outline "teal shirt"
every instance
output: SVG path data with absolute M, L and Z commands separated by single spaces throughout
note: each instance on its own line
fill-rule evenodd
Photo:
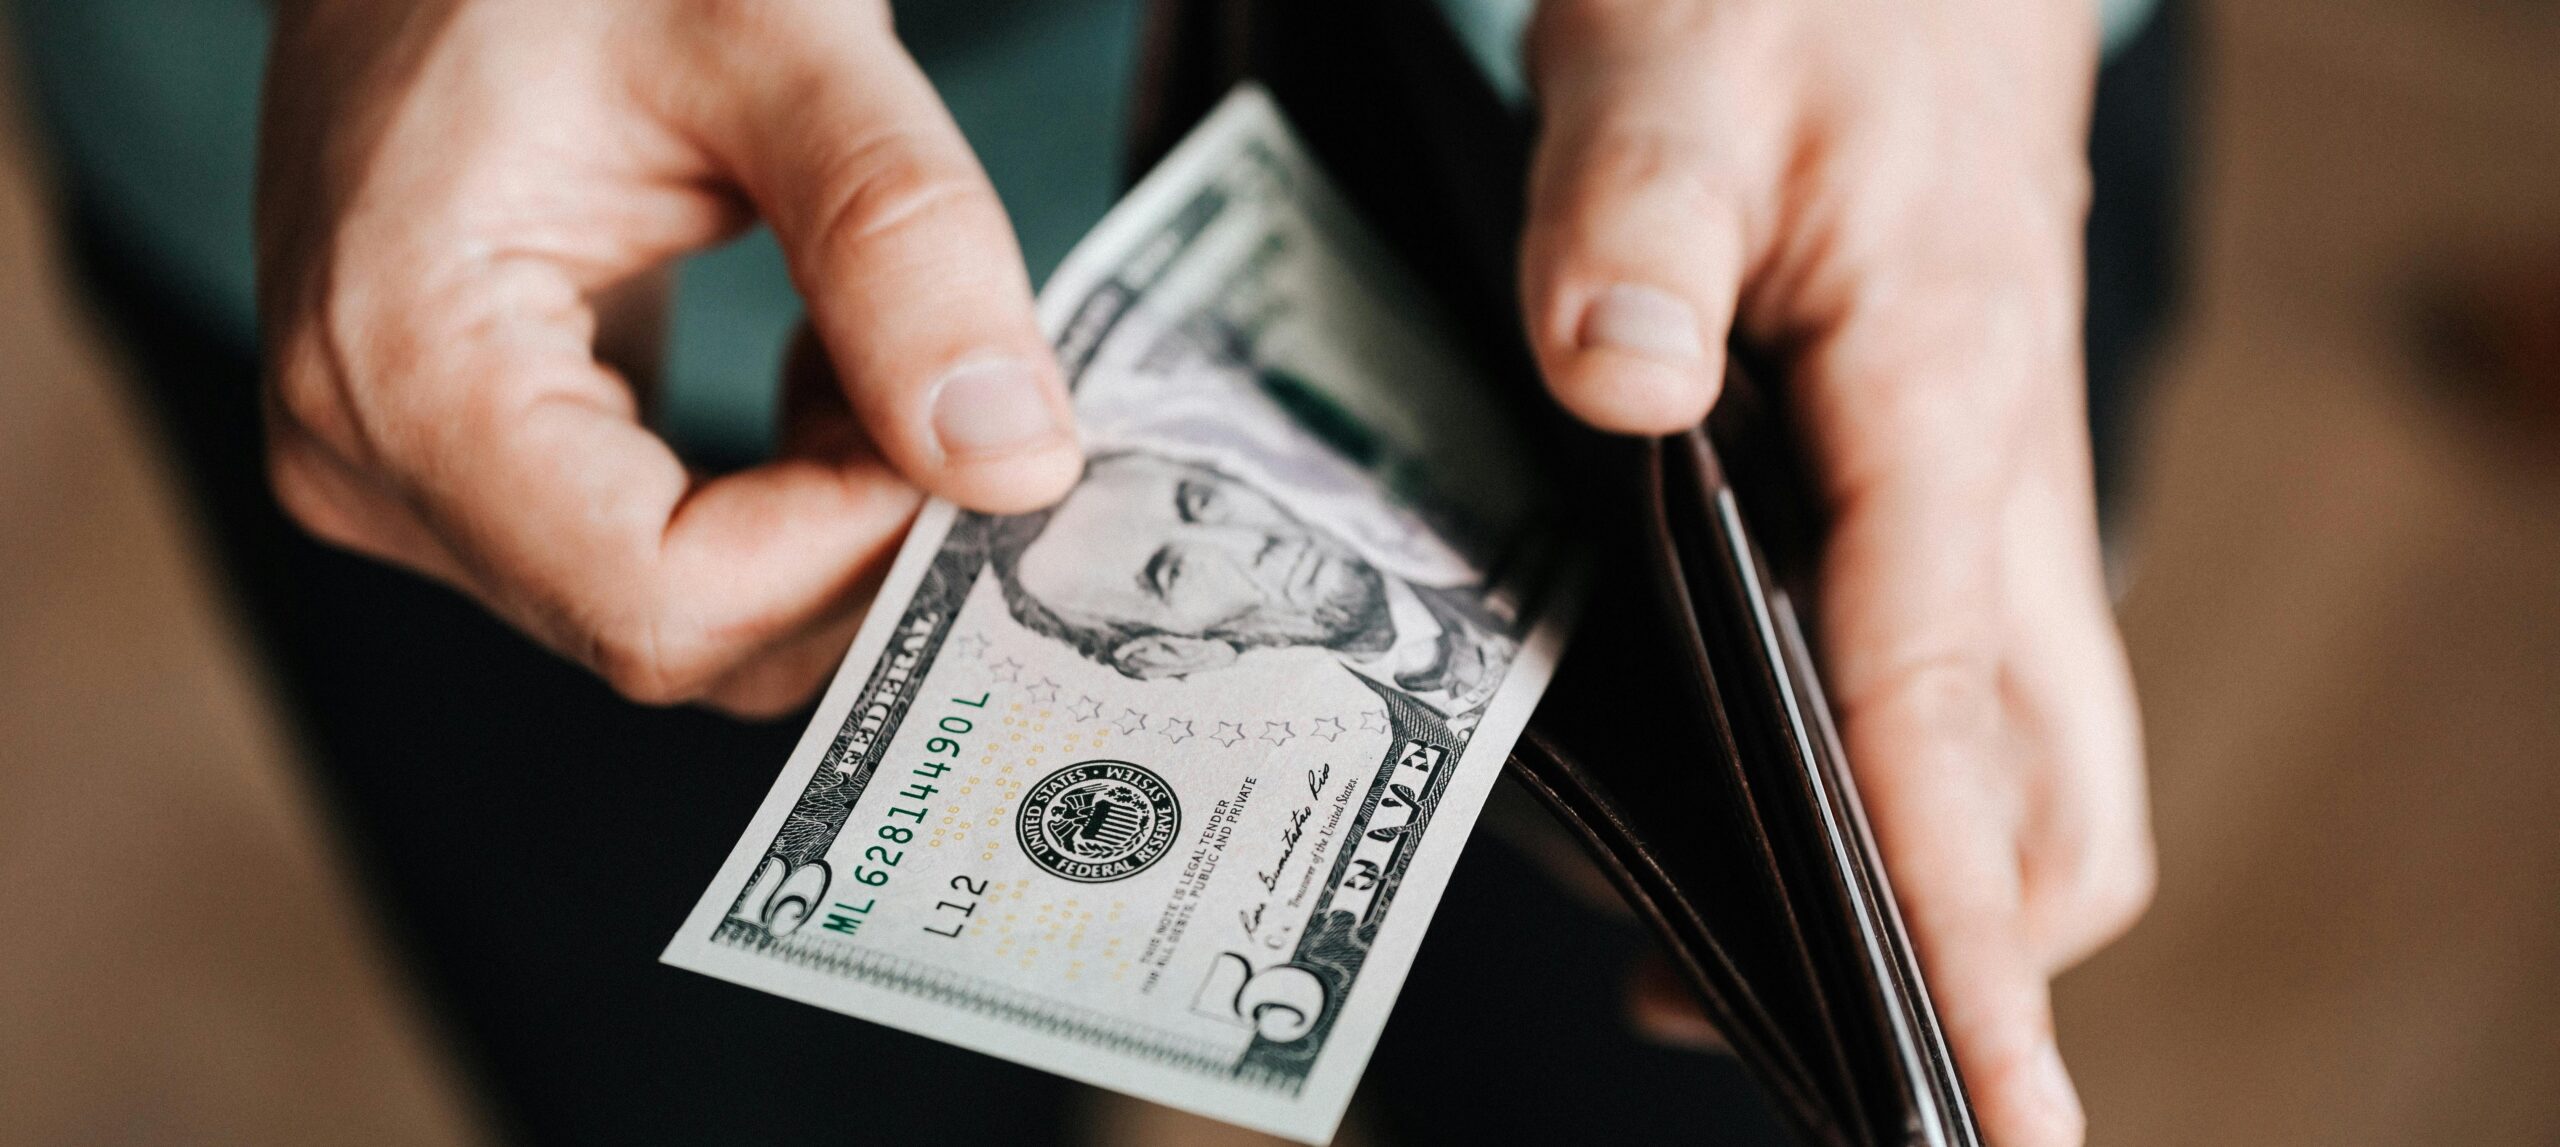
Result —
M 147 267 L 247 346 L 255 336 L 250 226 L 259 77 L 269 25 L 265 0 L 15 0 L 38 111 L 60 148 L 60 168 L 88 210 L 149 262 Z M 1010 214 L 1036 282 L 1114 201 L 1120 183 L 1121 137 L 1142 0 L 923 0 L 898 6 L 901 31 L 977 150 Z M 691 260 L 679 272 L 662 420 L 666 431 L 696 453 L 732 457 L 760 454 L 770 441 L 780 354 L 801 309 L 772 240 L 762 232 Z M 1440 0 L 1497 85 L 1516 98 L 1525 91 L 1516 45 L 1533 0 Z M 2111 48 L 2137 30 L 2154 0 L 2101 0 Z

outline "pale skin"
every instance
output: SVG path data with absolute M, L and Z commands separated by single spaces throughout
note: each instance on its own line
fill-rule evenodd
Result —
M 318 536 L 446 581 L 637 700 L 772 716 L 802 703 L 830 674 L 924 491 L 994 513 L 1032 510 L 1066 493 L 1082 456 L 1008 221 L 976 160 L 874 0 L 284 0 L 268 83 L 258 236 L 273 483 L 285 508 Z M 2085 131 L 2098 34 L 2089 0 L 1546 0 L 1529 44 L 1542 125 L 1522 267 L 1524 319 L 1555 397 L 1606 431 L 1664 434 L 1695 423 L 1714 401 L 1730 331 L 1781 354 L 1835 525 L 1823 566 L 1824 656 L 1850 755 L 1968 1085 L 1999 1147 L 2069 1147 L 2084 1123 L 2052 1039 L 2048 979 L 2121 932 L 2148 901 L 2153 870 L 2132 689 L 2102 585 L 2082 410 L 2079 292 Z M 637 418 L 648 322 L 669 262 L 761 220 L 777 232 L 810 311 L 812 334 L 776 461 L 717 479 L 693 474 Z M 1666 1036 L 1697 1030 L 1670 992 L 1638 991 L 1639 1017 Z

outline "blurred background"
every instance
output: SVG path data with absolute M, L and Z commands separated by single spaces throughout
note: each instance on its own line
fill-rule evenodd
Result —
M 2156 907 L 2132 936 L 2062 982 L 2060 1023 L 2100 1144 L 2549 1144 L 2560 1136 L 2560 628 L 2560 20 L 2543 0 L 2224 0 L 2200 5 L 2186 305 L 2141 419 L 2123 617 L 2145 703 L 2164 874 Z M 462 1087 L 365 913 L 208 564 L 170 467 L 66 280 L 50 174 L 14 74 L 0 78 L 0 922 L 0 1144 L 485 1142 Z

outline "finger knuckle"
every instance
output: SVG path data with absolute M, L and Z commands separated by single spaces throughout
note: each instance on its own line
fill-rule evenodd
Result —
M 926 142 L 911 131 L 891 130 L 857 145 L 831 164 L 821 184 L 826 190 L 811 231 L 821 257 L 834 262 L 856 261 L 910 231 L 967 214 L 1001 219 L 1001 210 L 992 190 L 965 157 L 949 154 L 949 149 Z
M 1814 398 L 1847 434 L 1855 457 L 1904 460 L 1915 450 L 1943 451 L 1949 443 L 1970 443 L 1972 449 L 1947 461 L 2006 462 L 2018 448 L 2040 403 L 2061 392 L 2068 379 L 2053 366 L 2068 359 L 2067 304 L 2054 304 L 2018 281 L 1984 282 L 1936 272 L 1914 276 L 1879 273 L 1860 287 L 1838 332 L 1820 354 L 1820 372 L 1835 384 Z
M 654 615 L 598 628 L 591 637 L 585 661 L 617 692 L 627 699 L 643 705 L 672 706 L 701 699 L 714 684 L 716 664 L 707 643 L 680 623 Z
M 270 450 L 266 467 L 269 489 L 287 518 L 321 541 L 340 548 L 362 549 L 365 537 L 359 517 L 343 504 L 305 448 L 281 443 Z
M 2048 918 L 2063 950 L 2082 953 L 2123 935 L 2146 912 L 2156 896 L 2158 876 L 2156 852 L 2147 834 L 2136 832 L 2111 840 L 2089 833 L 2075 834 L 2051 848 L 2027 884 L 2031 909 Z
M 1967 744 L 1988 744 L 1997 730 L 2000 713 L 1996 670 L 1987 658 L 1967 650 L 1951 650 L 1912 658 L 1842 693 L 1843 708 L 1909 730 Z
M 275 373 L 269 386 L 273 409 L 281 416 L 303 431 L 326 437 L 344 420 L 343 406 L 335 382 L 319 371 L 308 369 L 285 369 Z
M 1623 197 L 1640 194 L 1660 202 L 1668 211 L 1693 218 L 1710 218 L 1733 207 L 1735 179 L 1725 163 L 1698 140 L 1654 128 L 1614 125 L 1599 129 L 1576 157 L 1577 208 L 1607 210 Z
M 285 421 L 289 426 L 345 453 L 360 448 L 362 435 L 347 398 L 347 356 L 341 348 L 346 336 L 335 328 L 341 325 L 324 314 L 283 340 L 286 350 L 277 356 L 265 375 L 269 414 Z
M 2091 925 L 2092 934 L 2099 940 L 2111 939 L 2130 929 L 2148 910 L 2158 894 L 2158 868 L 2156 855 L 2147 838 L 2114 851 L 2111 856 L 2082 875 L 2080 899 Z

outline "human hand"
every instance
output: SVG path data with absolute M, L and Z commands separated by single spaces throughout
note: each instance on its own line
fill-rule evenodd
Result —
M 446 581 L 644 703 L 703 701 L 743 714 L 775 714 L 803 702 L 831 673 L 924 490 L 990 513 L 1029 510 L 1063 495 L 1082 465 L 1063 383 L 1034 317 L 1028 280 L 1006 216 L 967 144 L 892 31 L 886 0 L 288 0 L 280 3 L 263 119 L 258 240 L 272 484 L 287 512 L 322 538 Z M 808 308 L 814 337 L 798 354 L 777 460 L 718 478 L 693 473 L 639 420 L 642 348 L 673 259 L 736 234 L 759 217 L 774 228 Z
M 1822 649 L 1847 748 L 1951 1041 L 1990 1138 L 2002 1147 L 2060 1147 L 2081 1142 L 2084 1119 L 2052 1038 L 2048 978 L 2125 930 L 2147 902 L 2154 874 L 2132 688 L 2102 582 L 2085 427 L 2080 325 L 2082 223 L 2089 191 L 2083 151 L 2099 34 L 2090 0 L 1942 0 L 1906 6 L 1840 0 L 1544 0 L 1529 49 L 1543 119 L 1522 266 L 1527 323 L 1550 387 L 1563 404 L 1601 429 L 1654 435 L 1692 427 L 1715 401 L 1729 328 L 1780 355 L 1834 525 L 1821 566 Z M 1659 985 L 1638 995 L 1638 1012 L 1667 1027 Z

